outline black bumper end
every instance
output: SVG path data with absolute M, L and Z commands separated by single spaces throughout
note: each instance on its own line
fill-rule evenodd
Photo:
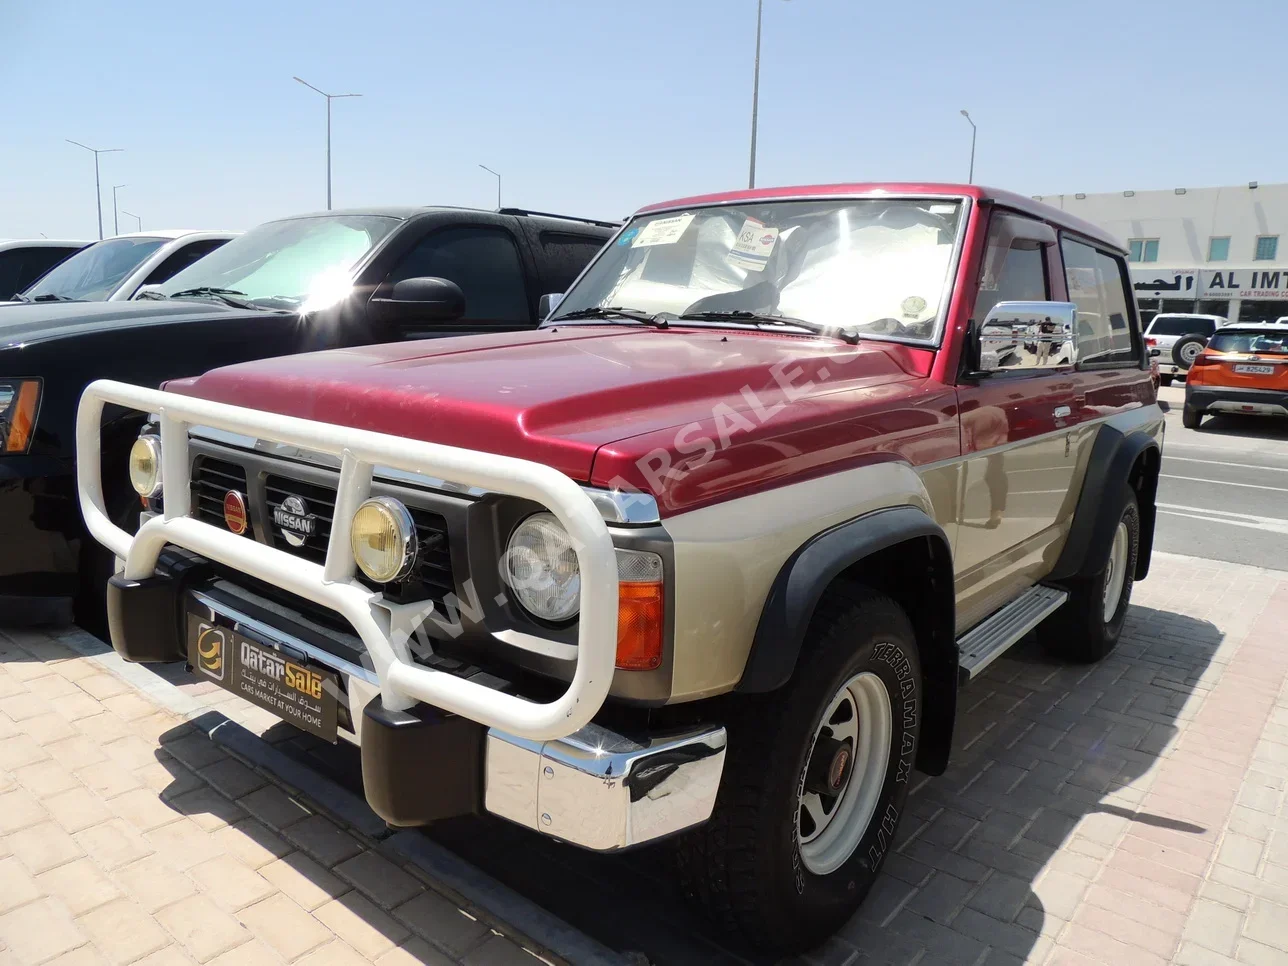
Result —
M 483 794 L 484 727 L 476 722 L 421 704 L 408 711 L 386 710 L 379 695 L 366 705 L 361 730 L 361 754 L 364 789 L 369 806 L 391 827 L 414 827 L 481 811 Z
M 106 596 L 109 631 L 114 650 L 126 661 L 137 663 L 171 663 L 187 660 L 183 626 L 184 598 L 187 587 L 194 581 L 208 576 L 210 568 L 204 558 L 168 551 L 162 554 L 154 575 L 140 580 L 130 580 L 118 574 L 109 579 Z

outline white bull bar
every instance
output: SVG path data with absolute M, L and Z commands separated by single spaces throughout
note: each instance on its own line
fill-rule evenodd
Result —
M 136 581 L 151 576 L 166 544 L 187 549 L 335 611 L 348 620 L 365 645 L 380 684 L 383 705 L 390 710 L 406 710 L 421 701 L 536 742 L 562 738 L 589 724 L 607 697 L 616 659 L 618 589 L 615 550 L 599 509 L 575 482 L 553 468 L 530 461 L 254 410 L 101 379 L 88 385 L 79 404 L 77 423 L 77 483 L 83 515 L 91 535 L 125 561 L 124 577 Z M 351 518 L 369 495 L 374 466 L 391 467 L 529 499 L 548 508 L 568 531 L 580 565 L 581 596 L 576 667 L 568 689 L 548 704 L 533 702 L 415 664 L 408 645 L 414 629 L 433 609 L 429 602 L 407 605 L 391 604 L 355 579 L 356 565 L 350 545 Z M 320 565 L 191 518 L 189 427 L 206 426 L 332 455 L 341 459 L 335 512 L 324 564 Z M 100 436 L 103 407 L 109 403 L 160 416 L 164 513 L 144 523 L 133 538 L 114 524 L 106 513 L 101 476 Z

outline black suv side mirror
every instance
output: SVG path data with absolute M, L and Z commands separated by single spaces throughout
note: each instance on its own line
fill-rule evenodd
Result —
M 395 324 L 433 322 L 450 322 L 463 318 L 466 308 L 464 295 L 458 285 L 450 280 L 438 277 L 412 277 L 395 283 L 387 297 L 372 297 L 370 304 L 371 310 L 378 320 Z

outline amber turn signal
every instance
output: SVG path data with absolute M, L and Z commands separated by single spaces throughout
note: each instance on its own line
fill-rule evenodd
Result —
M 617 553 L 619 580 L 616 667 L 625 670 L 651 670 L 662 664 L 664 631 L 664 588 L 661 557 L 653 553 L 618 549 Z
M 3 439 L 3 451 L 9 453 L 26 453 L 29 446 L 34 428 L 40 385 L 38 381 L 30 380 L 19 383 L 16 398 L 12 399 L 7 412 L 0 410 L 0 427 L 8 426 Z

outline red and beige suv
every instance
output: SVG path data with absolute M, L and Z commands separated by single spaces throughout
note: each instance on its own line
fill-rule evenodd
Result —
M 588 849 L 616 850 L 673 836 L 684 884 L 723 923 L 777 949 L 803 949 L 837 929 L 870 890 L 902 819 L 913 771 L 943 772 L 951 744 L 958 690 L 1035 627 L 1069 661 L 1096 661 L 1116 645 L 1133 585 L 1149 569 L 1162 425 L 1122 248 L 1099 228 L 1018 195 L 961 184 L 846 184 L 697 196 L 640 210 L 563 296 L 540 329 L 339 350 L 231 366 L 151 390 L 100 381 L 86 390 L 79 421 L 81 501 L 90 530 L 123 561 L 108 590 L 113 646 L 130 661 L 175 661 L 310 732 L 360 745 L 367 799 L 391 825 L 410 826 L 482 810 Z M 155 414 L 129 461 L 133 486 L 150 501 L 137 535 L 127 535 L 104 512 L 97 432 L 105 403 Z

